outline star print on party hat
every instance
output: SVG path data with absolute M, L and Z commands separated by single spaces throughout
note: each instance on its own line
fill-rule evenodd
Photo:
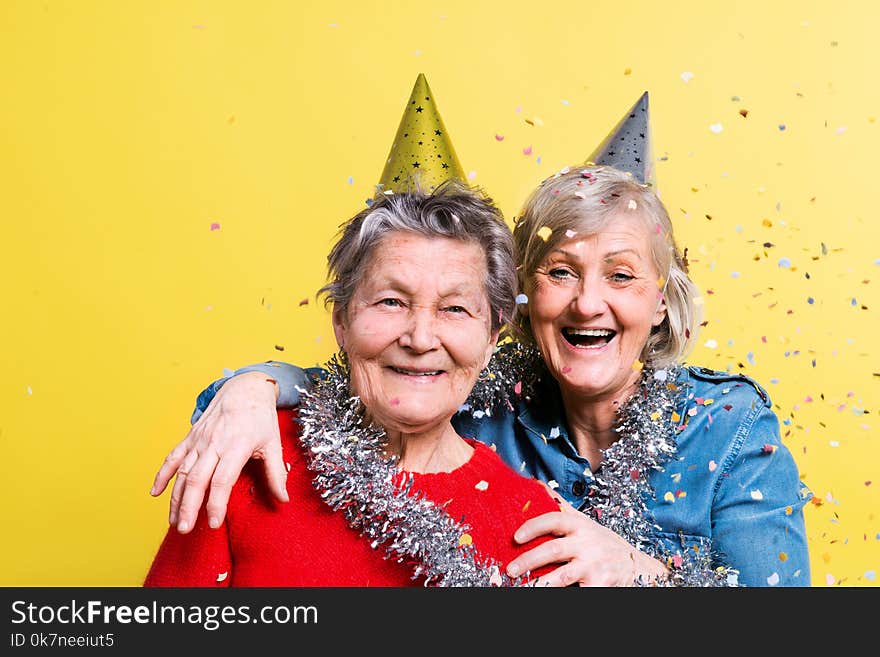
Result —
M 466 182 L 465 176 L 436 105 L 435 99 L 424 74 L 419 74 L 412 90 L 410 98 L 402 117 L 377 187 L 380 192 L 401 192 L 413 189 L 417 185 L 422 191 L 431 192 L 441 183 L 451 178 Z
M 589 157 L 586 163 L 607 166 L 631 173 L 636 180 L 642 184 L 655 185 L 649 118 L 649 97 L 646 90 Z

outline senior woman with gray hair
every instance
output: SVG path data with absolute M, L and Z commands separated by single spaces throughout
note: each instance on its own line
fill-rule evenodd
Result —
M 516 283 L 511 235 L 490 198 L 451 181 L 431 194 L 412 192 L 381 196 L 346 224 L 328 259 L 330 281 L 322 290 L 332 308 L 332 323 L 341 354 L 293 411 L 278 411 L 282 457 L 289 471 L 285 487 L 294 504 L 276 505 L 261 479 L 249 470 L 233 487 L 224 526 L 212 530 L 204 513 L 189 534 L 169 529 L 145 580 L 145 586 L 484 586 L 534 584 L 541 569 L 512 578 L 503 571 L 511 560 L 545 538 L 521 546 L 512 537 L 523 521 L 560 508 L 544 485 L 509 468 L 488 446 L 459 434 L 450 423 L 492 355 L 502 325 L 511 318 Z M 263 375 L 262 388 L 274 389 L 274 381 Z
M 628 174 L 607 166 L 574 166 L 546 179 L 530 196 L 514 228 L 520 293 L 514 325 L 517 341 L 501 345 L 454 423 L 459 432 L 488 444 L 513 468 L 543 480 L 568 502 L 562 509 L 527 520 L 516 532 L 517 541 L 551 538 L 513 560 L 506 572 L 512 578 L 540 567 L 556 566 L 541 580 L 551 585 L 628 585 L 659 576 L 669 586 L 810 586 L 810 568 L 803 509 L 811 494 L 800 480 L 795 460 L 782 441 L 767 392 L 750 377 L 684 364 L 700 326 L 698 295 L 677 245 L 668 213 L 654 191 Z M 195 426 L 165 461 L 154 482 L 154 494 L 162 491 L 173 473 L 180 469 L 172 496 L 172 523 L 182 524 L 200 507 L 211 473 L 216 470 L 208 503 L 209 514 L 222 518 L 225 484 L 249 457 L 266 458 L 266 470 L 278 478 L 272 437 L 249 419 L 270 415 L 275 405 L 257 402 L 246 390 L 247 378 L 261 375 L 250 370 L 211 385 L 198 399 Z M 276 372 L 281 381 L 279 403 L 286 405 L 313 373 L 280 362 L 246 368 Z M 214 440 L 220 453 L 206 453 L 205 444 Z

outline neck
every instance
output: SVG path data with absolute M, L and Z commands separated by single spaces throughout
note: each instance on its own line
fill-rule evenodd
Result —
M 618 411 L 638 388 L 640 376 L 637 374 L 629 384 L 613 394 L 597 397 L 579 395 L 576 391 L 561 389 L 564 408 L 571 438 L 579 454 L 588 459 L 593 470 L 598 468 L 602 461 L 602 450 L 607 449 L 621 437 L 614 429 L 618 422 Z
M 386 456 L 399 455 L 399 469 L 411 472 L 424 474 L 431 473 L 450 472 L 460 467 L 470 459 L 473 449 L 468 443 L 457 434 L 451 424 L 448 423 L 424 432 L 413 432 L 386 430 L 388 440 Z

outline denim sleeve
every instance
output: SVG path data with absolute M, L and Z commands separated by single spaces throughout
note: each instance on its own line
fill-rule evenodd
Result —
M 757 401 L 737 428 L 732 440 L 737 449 L 731 451 L 722 466 L 722 474 L 712 510 L 713 546 L 721 552 L 726 563 L 733 565 L 740 571 L 739 584 L 749 587 L 785 586 L 811 586 L 810 564 L 803 508 L 813 495 L 800 479 L 796 463 L 791 453 L 781 441 L 778 419 L 773 410 Z
M 201 416 L 222 386 L 232 377 L 239 374 L 256 371 L 264 373 L 277 381 L 279 388 L 279 396 L 276 408 L 290 408 L 296 406 L 300 400 L 300 394 L 298 388 L 307 388 L 311 381 L 310 373 L 321 373 L 317 368 L 310 368 L 304 369 L 294 365 L 277 361 L 268 361 L 263 363 L 255 364 L 239 368 L 229 375 L 213 382 L 199 394 L 196 400 L 196 406 L 191 417 L 191 424 L 195 423 Z

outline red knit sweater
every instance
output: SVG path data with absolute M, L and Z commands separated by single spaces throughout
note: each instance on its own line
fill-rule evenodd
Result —
M 334 512 L 317 494 L 298 438 L 299 428 L 294 411 L 280 411 L 279 418 L 284 459 L 290 466 L 287 483 L 290 502 L 278 503 L 270 496 L 259 464 L 249 463 L 231 492 L 225 523 L 218 529 L 209 529 L 203 506 L 194 529 L 185 536 L 170 527 L 155 557 L 144 584 L 149 587 L 226 586 L 248 587 L 303 586 L 321 587 L 348 586 L 421 586 L 425 579 L 412 580 L 413 566 L 386 559 L 384 547 L 371 548 L 370 540 L 348 525 L 341 512 Z M 513 540 L 513 533 L 526 519 L 560 509 L 540 483 L 511 470 L 492 450 L 480 442 L 468 440 L 475 450 L 467 463 L 450 473 L 414 474 L 414 488 L 438 504 L 443 504 L 453 518 L 467 524 L 474 545 L 483 556 L 491 557 L 506 566 L 515 556 L 549 539 L 545 536 L 520 547 Z M 546 568 L 532 573 L 533 578 L 550 570 Z

